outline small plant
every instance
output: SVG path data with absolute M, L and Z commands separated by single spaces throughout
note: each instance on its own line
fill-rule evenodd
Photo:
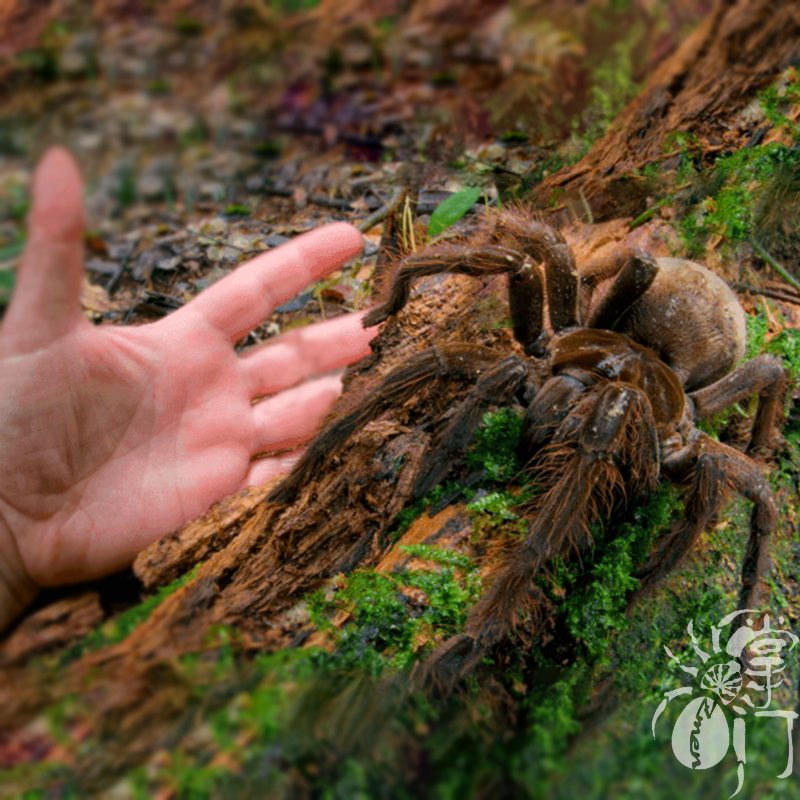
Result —
M 246 206 L 241 204 L 232 204 L 227 206 L 224 210 L 223 214 L 230 216 L 249 216 L 251 213 L 250 209 Z
M 428 236 L 432 238 L 438 235 L 453 225 L 465 215 L 479 199 L 482 191 L 481 187 L 470 187 L 452 195 L 442 202 L 432 213 L 428 229 Z
M 253 151 L 256 156 L 266 159 L 275 159 L 279 157 L 281 153 L 281 148 L 278 143 L 271 141 L 265 141 L 254 144 Z
M 503 133 L 500 138 L 503 143 L 511 145 L 516 144 L 524 144 L 529 141 L 530 137 L 527 133 L 517 130 L 511 130 Z

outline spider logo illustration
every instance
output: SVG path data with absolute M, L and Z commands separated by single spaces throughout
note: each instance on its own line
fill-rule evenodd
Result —
M 732 739 L 737 761 L 738 786 L 731 796 L 735 796 L 742 790 L 746 757 L 746 718 L 750 710 L 755 717 L 781 717 L 786 721 L 788 744 L 787 766 L 778 778 L 788 777 L 792 773 L 793 757 L 792 728 L 798 714 L 793 711 L 770 710 L 772 691 L 783 683 L 781 675 L 785 668 L 783 651 L 789 652 L 799 644 L 800 638 L 790 631 L 772 627 L 770 616 L 750 609 L 741 609 L 726 615 L 712 630 L 712 654 L 702 649 L 693 629 L 693 619 L 686 625 L 693 651 L 701 660 L 704 668 L 685 665 L 665 646 L 666 655 L 697 682 L 702 694 L 689 701 L 679 716 L 672 733 L 672 749 L 677 759 L 690 769 L 707 769 L 719 763 L 727 753 L 731 742 L 731 735 L 725 708 L 734 713 Z M 655 739 L 656 723 L 669 702 L 678 697 L 694 695 L 696 686 L 683 686 L 666 692 L 652 719 L 652 732 Z M 721 634 L 736 618 L 747 615 L 745 623 L 735 630 L 723 646 L 720 642 Z M 764 697 L 763 705 L 755 705 L 760 695 Z M 777 625 L 784 625 L 784 617 L 778 616 Z M 762 628 L 753 627 L 760 618 L 762 622 Z

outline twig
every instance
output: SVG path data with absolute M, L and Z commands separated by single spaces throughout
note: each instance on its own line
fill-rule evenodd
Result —
M 629 224 L 629 230 L 633 230 L 637 227 L 642 224 L 673 199 L 673 196 L 669 196 L 659 201 L 634 219 Z
M 594 222 L 593 215 L 588 201 L 584 193 L 582 188 L 579 187 L 579 194 L 582 205 L 587 219 L 587 223 L 591 226 Z
M 746 283 L 740 282 L 732 282 L 732 287 L 740 291 L 749 291 L 750 293 L 762 296 L 796 305 L 800 305 L 800 295 L 794 295 L 785 293 L 775 289 L 762 288 L 758 288 Z
M 800 283 L 781 265 L 771 256 L 755 238 L 751 237 L 749 241 L 754 250 L 769 264 L 795 289 L 800 291 Z
M 358 226 L 361 233 L 366 233 L 373 227 L 384 220 L 400 206 L 403 201 L 404 193 L 403 188 L 396 188 L 387 203 L 364 219 Z
M 406 194 L 404 200 L 401 227 L 404 247 L 414 253 L 418 250 L 417 249 L 414 232 L 414 219 L 408 194 Z

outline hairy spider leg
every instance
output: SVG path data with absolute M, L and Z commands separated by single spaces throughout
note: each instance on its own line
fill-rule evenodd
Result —
M 314 440 L 290 473 L 266 498 L 270 502 L 288 504 L 294 501 L 303 485 L 314 476 L 354 433 L 386 410 L 404 402 L 417 393 L 432 380 L 445 377 L 458 378 L 473 382 L 497 364 L 496 353 L 490 349 L 472 345 L 457 344 L 434 347 L 414 356 L 405 364 L 389 373 L 356 409 L 329 423 Z
M 521 252 L 499 246 L 485 246 L 478 248 L 451 246 L 446 248 L 432 247 L 406 259 L 395 275 L 389 297 L 385 303 L 371 310 L 364 319 L 364 326 L 369 327 L 379 324 L 400 311 L 408 301 L 413 281 L 424 276 L 452 273 L 478 277 L 487 275 L 507 273 L 509 277 L 509 304 L 515 338 L 527 349 L 533 346 L 543 330 L 544 289 L 540 275 Z
M 749 360 L 724 377 L 708 386 L 688 394 L 694 405 L 696 418 L 707 419 L 739 402 L 750 398 L 754 393 L 758 392 L 758 406 L 752 428 L 750 441 L 746 453 L 770 450 L 771 439 L 786 387 L 786 373 L 778 359 L 772 356 L 763 355 Z
M 769 537 L 777 524 L 777 510 L 773 493 L 758 467 L 749 457 L 701 432 L 697 432 L 693 442 L 663 462 L 663 468 L 670 478 L 677 481 L 687 474 L 691 476 L 686 498 L 683 518 L 673 526 L 669 532 L 658 540 L 646 564 L 638 575 L 640 586 L 629 601 L 629 611 L 639 599 L 676 568 L 695 545 L 721 508 L 731 488 L 754 503 L 750 524 L 750 532 L 742 569 L 742 586 L 739 601 L 741 608 L 758 608 L 764 597 L 763 579 L 769 568 Z
M 533 218 L 530 212 L 517 207 L 511 207 L 500 212 L 495 219 L 495 226 L 492 237 L 496 242 L 514 250 L 521 250 L 534 261 L 544 263 L 550 322 L 555 334 L 578 325 L 578 274 L 573 254 L 562 234 L 548 225 Z
M 475 385 L 450 415 L 450 421 L 439 430 L 420 463 L 421 467 L 416 477 L 411 496 L 413 500 L 420 498 L 437 485 L 445 478 L 454 461 L 465 453 L 485 412 L 491 405 L 508 405 L 524 384 L 532 371 L 527 359 L 512 355 L 481 374 Z
M 654 485 L 658 470 L 658 443 L 650 404 L 644 392 L 630 384 L 604 382 L 597 392 L 577 403 L 566 419 L 581 419 L 576 440 L 554 443 L 558 449 L 545 455 L 550 468 L 543 476 L 552 485 L 535 504 L 523 510 L 531 525 L 528 535 L 509 555 L 493 583 L 469 613 L 465 633 L 451 638 L 433 653 L 420 669 L 422 679 L 448 690 L 461 678 L 474 671 L 492 648 L 505 638 L 522 613 L 528 612 L 535 628 L 539 626 L 546 597 L 533 580 L 549 560 L 558 555 L 565 558 L 574 550 L 581 550 L 592 544 L 588 525 L 601 508 L 608 506 L 615 491 L 624 491 L 625 483 L 620 467 L 637 474 L 637 484 Z
M 634 251 L 628 255 L 621 269 L 606 293 L 587 319 L 585 327 L 612 330 L 619 330 L 630 308 L 650 287 L 659 271 L 658 265 L 652 257 L 642 251 Z
M 519 454 L 523 463 L 527 465 L 545 443 L 551 441 L 554 434 L 565 418 L 576 400 L 585 390 L 590 377 L 583 371 L 569 369 L 547 380 L 531 401 L 524 415 L 519 448 Z M 577 421 L 577 415 L 572 418 Z
M 605 245 L 587 261 L 582 264 L 579 270 L 579 289 L 578 294 L 579 316 L 580 320 L 585 322 L 589 316 L 594 292 L 600 283 L 617 275 L 626 264 L 630 256 L 630 249 L 620 245 L 617 241 Z

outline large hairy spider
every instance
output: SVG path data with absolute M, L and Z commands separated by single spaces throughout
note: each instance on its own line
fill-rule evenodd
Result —
M 444 272 L 480 276 L 506 272 L 513 332 L 523 351 L 499 358 L 494 350 L 469 344 L 445 344 L 422 351 L 393 371 L 354 409 L 327 426 L 270 500 L 291 503 L 307 480 L 360 428 L 411 398 L 423 383 L 456 376 L 473 381 L 473 389 L 440 419 L 415 476 L 411 499 L 421 497 L 444 479 L 452 463 L 465 453 L 487 408 L 521 402 L 525 409 L 520 455 L 544 490 L 540 496 L 519 509 L 530 525 L 526 536 L 502 561 L 489 588 L 469 614 L 465 632 L 448 640 L 426 661 L 425 673 L 446 686 L 473 670 L 492 647 L 502 640 L 523 612 L 528 612 L 535 625 L 545 599 L 533 579 L 550 559 L 590 547 L 589 521 L 613 498 L 647 492 L 663 478 L 684 486 L 685 516 L 656 541 L 647 561 L 640 566 L 638 597 L 671 572 L 690 551 L 719 510 L 730 488 L 755 503 L 742 573 L 740 608 L 758 608 L 769 563 L 767 538 L 776 525 L 777 512 L 773 494 L 750 453 L 768 450 L 785 382 L 784 370 L 775 358 L 761 355 L 730 371 L 744 353 L 744 314 L 734 294 L 719 278 L 703 267 L 675 259 L 654 259 L 639 251 L 621 253 L 612 264 L 586 265 L 579 280 L 572 253 L 560 234 L 516 208 L 497 213 L 493 224 L 464 244 L 433 247 L 407 258 L 397 272 L 387 301 L 367 315 L 365 326 L 379 324 L 405 307 L 415 278 Z M 695 424 L 758 392 L 758 406 L 746 454 L 711 438 Z M 599 301 L 592 297 L 598 280 L 609 273 L 613 279 Z M 545 309 L 552 329 L 545 328 Z

